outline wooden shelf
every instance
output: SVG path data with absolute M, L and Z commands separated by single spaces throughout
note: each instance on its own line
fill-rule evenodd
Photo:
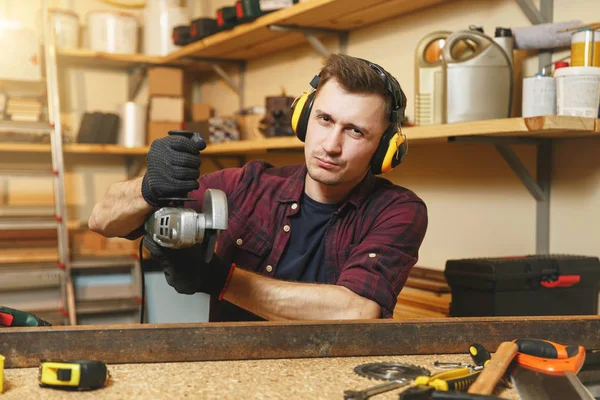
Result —
M 163 61 L 161 56 L 149 56 L 141 54 L 117 54 L 98 52 L 87 49 L 62 49 L 57 51 L 57 55 L 60 62 L 64 62 L 70 65 L 93 66 L 98 66 L 120 68 L 133 66 L 137 64 L 159 64 Z
M 111 155 L 144 155 L 148 152 L 148 147 L 142 147 L 130 148 L 118 145 L 79 144 L 78 142 L 73 144 L 67 144 L 62 147 L 65 154 L 88 154 Z M 0 152 L 34 153 L 50 153 L 50 144 L 34 143 L 0 143 Z
M 250 23 L 242 24 L 231 30 L 217 33 L 197 42 L 188 45 L 164 57 L 165 62 L 173 62 L 189 56 L 225 59 L 247 60 L 276 52 L 307 41 L 301 32 L 283 32 L 270 30 L 268 25 L 294 25 L 307 28 L 320 28 L 347 31 L 358 29 L 392 18 L 442 3 L 448 3 L 453 0 L 313 0 L 265 15 Z
M 600 136 L 600 120 L 593 118 L 558 116 L 549 116 L 526 118 L 510 118 L 441 125 L 435 125 L 405 128 L 404 131 L 411 142 L 421 142 L 458 137 L 473 136 L 517 137 L 536 138 L 559 138 L 563 139 L 592 136 Z
M 437 141 L 444 141 L 457 137 L 480 137 L 484 136 L 497 137 L 550 138 L 568 139 L 573 138 L 600 136 L 600 120 L 591 118 L 560 116 L 546 116 L 529 118 L 512 118 L 441 125 L 436 125 L 402 128 L 412 144 L 425 144 Z M 239 156 L 253 154 L 263 154 L 273 151 L 299 151 L 303 149 L 304 144 L 295 137 L 276 137 L 262 139 L 209 144 L 202 154 L 206 156 Z M 76 143 L 64 145 L 64 154 L 128 155 L 133 156 L 146 156 L 149 146 L 131 148 L 115 145 L 81 144 Z M 33 153 L 50 152 L 49 144 L 29 143 L 0 143 L 0 152 L 12 152 Z
M 209 70 L 210 66 L 206 64 L 181 60 L 168 61 L 166 57 L 141 54 L 116 54 L 103 52 L 99 52 L 88 49 L 62 49 L 57 51 L 58 61 L 64 65 L 80 67 L 111 68 L 119 68 L 117 69 L 129 68 L 140 65 L 161 65 L 180 66 L 195 70 Z

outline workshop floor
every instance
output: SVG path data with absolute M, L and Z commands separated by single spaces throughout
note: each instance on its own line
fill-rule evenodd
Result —
M 68 392 L 50 389 L 43 389 L 38 386 L 38 368 L 5 369 L 4 393 L 1 399 L 89 399 L 93 398 L 114 399 L 178 399 L 182 398 L 203 399 L 342 399 L 344 390 L 361 390 L 382 383 L 356 375 L 352 370 L 358 364 L 383 361 L 415 364 L 427 368 L 433 373 L 443 371 L 433 366 L 434 361 L 459 362 L 472 362 L 467 355 L 429 355 L 423 356 L 359 357 L 235 361 L 109 365 L 110 379 L 108 386 L 100 390 L 91 392 Z M 510 389 L 500 389 L 496 394 L 506 399 L 518 400 L 517 393 Z M 397 399 L 401 388 L 375 397 L 382 400 Z

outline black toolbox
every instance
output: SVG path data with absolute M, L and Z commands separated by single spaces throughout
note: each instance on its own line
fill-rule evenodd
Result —
M 485 258 L 450 260 L 446 262 L 445 275 L 452 294 L 450 315 L 454 317 L 485 316 L 532 316 L 555 315 L 596 315 L 598 311 L 598 284 L 600 280 L 600 260 L 596 257 L 564 255 L 550 255 L 548 256 L 531 256 L 496 258 Z

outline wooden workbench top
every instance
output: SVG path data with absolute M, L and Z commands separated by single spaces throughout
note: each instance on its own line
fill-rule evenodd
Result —
M 89 392 L 68 392 L 50 389 L 43 389 L 38 386 L 38 368 L 5 369 L 5 391 L 1 399 L 28 399 L 32 398 L 49 399 L 179 399 L 183 398 L 206 399 L 342 399 L 344 390 L 361 390 L 382 383 L 356 375 L 352 370 L 358 364 L 383 361 L 415 364 L 427 368 L 433 373 L 443 371 L 433 366 L 434 361 L 471 362 L 467 355 L 429 355 L 423 356 L 359 357 L 229 361 L 109 365 L 110 379 L 108 386 L 100 390 Z M 513 389 L 501 389 L 496 393 L 504 399 L 519 399 Z M 374 397 L 381 400 L 398 399 L 399 389 Z

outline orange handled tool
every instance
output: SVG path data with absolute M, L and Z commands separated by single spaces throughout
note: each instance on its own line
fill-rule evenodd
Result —
M 519 347 L 519 352 L 515 359 L 518 364 L 531 370 L 552 375 L 561 375 L 568 371 L 577 374 L 583 365 L 586 355 L 585 349 L 581 346 L 566 346 L 549 341 L 537 339 L 518 339 L 513 341 Z

